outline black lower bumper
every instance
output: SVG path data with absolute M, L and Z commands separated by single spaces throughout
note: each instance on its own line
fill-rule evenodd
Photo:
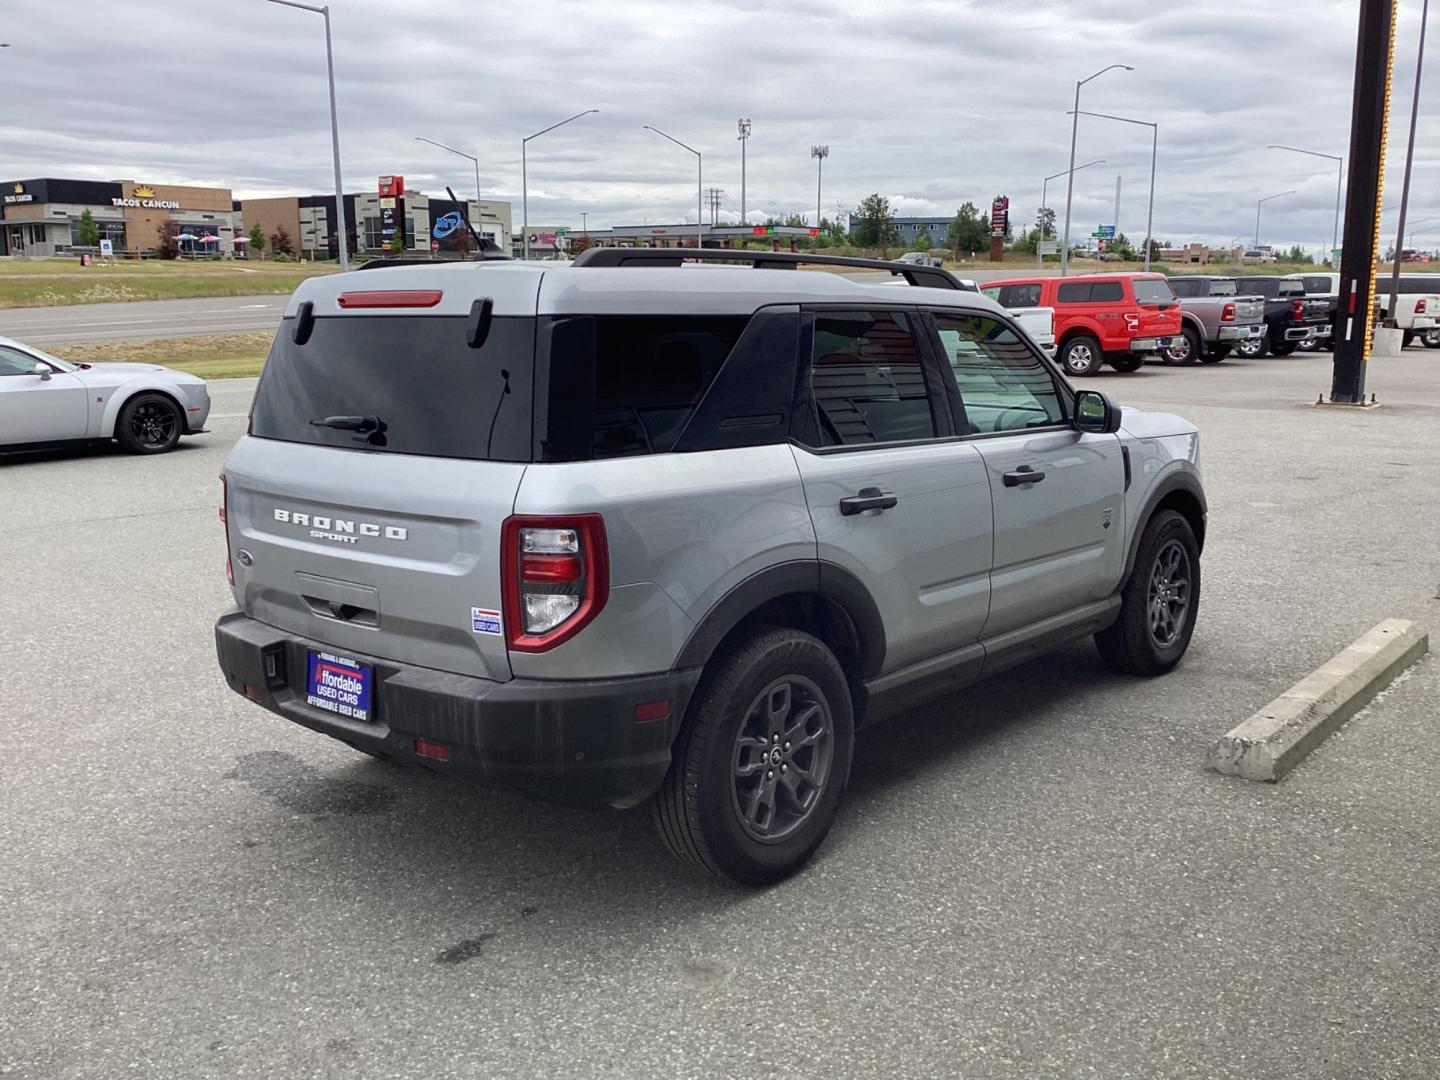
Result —
M 631 807 L 644 800 L 658 787 L 670 765 L 671 746 L 699 676 L 698 670 L 603 680 L 550 681 L 517 679 L 501 682 L 374 660 L 373 720 L 361 723 L 307 704 L 304 684 L 308 650 L 333 650 L 323 643 L 294 637 L 233 610 L 217 620 L 216 639 L 219 664 L 232 689 L 285 718 L 364 750 L 475 782 L 514 787 L 546 799 L 579 806 Z M 637 720 L 636 706 L 670 700 L 669 713 L 660 719 Z M 416 752 L 417 739 L 443 747 L 448 757 L 443 762 Z

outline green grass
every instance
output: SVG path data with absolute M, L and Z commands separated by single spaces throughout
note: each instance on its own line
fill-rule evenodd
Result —
M 288 294 L 309 277 L 336 272 L 335 264 L 285 264 L 254 262 L 129 262 L 81 267 L 77 260 L 0 260 L 0 308 L 14 308 L 268 294 Z
M 251 377 L 258 375 L 269 351 L 272 335 L 268 333 L 235 333 L 197 336 L 134 342 L 113 342 L 66 345 L 52 350 L 61 357 L 74 363 L 138 362 L 159 364 L 208 379 Z

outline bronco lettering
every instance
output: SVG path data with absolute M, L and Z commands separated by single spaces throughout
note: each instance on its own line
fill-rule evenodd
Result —
M 352 544 L 356 543 L 355 536 L 376 537 L 402 542 L 408 540 L 408 527 L 384 526 L 374 523 L 316 515 L 279 508 L 273 508 L 274 521 L 310 528 L 310 537 Z

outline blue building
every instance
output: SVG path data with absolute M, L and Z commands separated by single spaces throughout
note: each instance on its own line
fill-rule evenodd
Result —
M 898 217 L 893 219 L 899 233 L 901 244 L 907 247 L 913 246 L 918 235 L 923 232 L 928 234 L 932 247 L 943 247 L 948 245 L 949 227 L 953 217 L 935 218 L 907 217 Z M 860 220 L 856 214 L 848 214 L 847 234 L 853 237 Z

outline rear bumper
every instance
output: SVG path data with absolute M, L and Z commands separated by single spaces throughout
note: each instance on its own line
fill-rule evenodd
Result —
M 1175 335 L 1166 334 L 1132 338 L 1129 343 L 1128 351 L 1136 353 L 1158 353 L 1167 349 L 1173 344 Z
M 1284 328 L 1284 341 L 1300 342 L 1322 337 L 1330 333 L 1331 329 L 1328 323 L 1316 323 L 1318 324 L 1290 325 Z
M 580 806 L 630 807 L 644 800 L 660 785 L 670 765 L 671 747 L 700 671 L 670 672 L 609 680 L 573 681 L 512 680 L 505 683 L 373 660 L 372 722 L 359 722 L 307 705 L 304 686 L 307 651 L 330 649 L 323 643 L 294 637 L 233 610 L 221 616 L 215 628 L 218 661 L 229 687 L 286 719 L 368 751 L 473 782 L 514 787 L 545 799 Z M 636 721 L 636 705 L 669 699 L 670 713 L 660 720 Z M 416 740 L 439 744 L 449 752 L 443 763 L 416 753 Z M 279 659 L 279 669 L 267 680 L 266 655 Z
M 1216 340 L 1220 342 L 1236 342 L 1254 340 L 1264 336 L 1265 328 L 1263 323 L 1255 323 L 1253 324 L 1228 324 L 1219 327 Z

